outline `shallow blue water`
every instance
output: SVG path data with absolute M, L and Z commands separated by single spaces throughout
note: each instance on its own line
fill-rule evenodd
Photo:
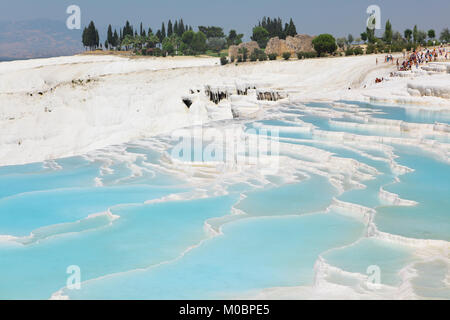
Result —
M 87 284 L 81 291 L 66 291 L 72 299 L 81 298 L 95 299 L 102 297 L 113 299 L 129 298 L 142 299 L 198 299 L 229 298 L 243 292 L 275 286 L 290 286 L 294 278 L 298 284 L 307 285 L 313 282 L 313 267 L 318 254 L 329 247 L 350 243 L 360 236 L 364 226 L 351 219 L 333 214 L 319 214 L 306 216 L 274 218 L 243 219 L 225 226 L 223 236 L 212 239 L 199 248 L 190 252 L 182 259 L 168 265 L 121 275 Z
M 89 215 L 107 211 L 111 207 L 119 204 L 136 203 L 142 203 L 145 201 L 155 199 L 179 191 L 168 189 L 151 187 L 147 186 L 123 186 L 117 187 L 61 189 L 24 193 L 17 195 L 0 199 L 0 234 L 18 236 L 25 236 L 35 229 L 45 226 L 76 221 L 85 218 Z
M 449 165 L 424 154 L 420 150 L 414 149 L 407 149 L 403 147 L 397 147 L 398 162 L 415 170 L 415 171 L 400 177 L 401 182 L 387 186 L 386 190 L 400 195 L 401 198 L 412 200 L 420 203 L 416 206 L 412 207 L 402 207 L 388 206 L 379 208 L 375 221 L 381 230 L 413 238 L 426 239 L 437 239 L 449 241 L 450 237 L 449 231 L 450 229 L 450 192 L 450 170 Z
M 371 109 L 377 111 L 381 111 L 383 114 L 376 114 L 372 117 L 378 118 L 396 120 L 406 121 L 406 122 L 434 124 L 436 122 L 450 124 L 450 111 L 446 110 L 433 110 L 429 108 L 420 108 L 420 109 L 415 106 L 394 106 L 383 105 L 379 104 L 375 105 L 369 103 L 350 101 L 341 101 L 343 102 L 357 105 L 361 107 Z
M 95 185 L 94 178 L 98 175 L 101 163 L 91 163 L 80 157 L 69 159 L 62 159 L 55 161 L 60 165 L 64 165 L 64 170 L 56 170 L 49 168 L 45 168 L 43 163 L 34 163 L 29 165 L 17 166 L 10 166 L 0 167 L 0 198 L 26 192 L 63 188 L 88 187 Z
M 174 259 L 190 246 L 196 245 L 208 236 L 203 228 L 205 220 L 214 217 L 230 214 L 231 205 L 237 200 L 235 196 L 188 201 L 167 202 L 145 205 L 131 205 L 114 208 L 110 211 L 121 217 L 109 226 L 80 233 L 73 233 L 53 238 L 29 246 L 6 245 L 0 246 L 2 283 L 0 287 L 0 297 L 9 298 L 46 299 L 53 293 L 65 286 L 67 277 L 66 270 L 69 265 L 76 265 L 80 267 L 83 281 L 114 273 L 145 267 Z
M 345 144 L 313 135 L 298 119 L 312 124 L 325 131 L 350 133 L 362 135 L 397 136 L 392 133 L 330 124 L 329 118 L 311 115 L 293 106 L 287 106 L 268 119 L 247 120 L 242 122 L 249 135 L 257 133 L 266 126 L 279 128 L 280 143 L 288 145 L 303 145 L 331 152 L 333 157 L 352 159 L 379 171 L 371 180 L 357 181 L 365 187 L 357 190 L 349 184 L 353 171 L 336 172 L 310 155 L 282 149 L 281 156 L 293 159 L 293 175 L 301 181 L 285 183 L 285 172 L 267 174 L 263 183 L 258 176 L 228 180 L 210 168 L 199 168 L 208 171 L 208 178 L 201 183 L 188 162 L 174 167 L 166 158 L 174 147 L 169 138 L 155 137 L 162 144 L 167 144 L 165 157 L 145 140 L 123 146 L 122 151 L 104 149 L 99 156 L 66 158 L 44 163 L 0 167 L 0 235 L 20 237 L 12 241 L 0 241 L 0 298 L 46 299 L 65 286 L 68 278 L 67 267 L 75 265 L 81 269 L 82 290 L 63 289 L 63 294 L 75 299 L 195 299 L 234 298 L 270 287 L 313 286 L 315 273 L 314 266 L 320 255 L 328 263 L 345 271 L 366 275 L 368 266 L 376 265 L 382 270 L 381 283 L 397 287 L 400 282 L 399 271 L 417 259 L 411 247 L 374 238 L 365 238 L 367 226 L 348 212 L 328 211 L 333 198 L 376 209 L 374 221 L 379 231 L 412 238 L 450 241 L 450 221 L 449 214 L 450 166 L 417 148 L 394 145 L 395 161 L 416 171 L 400 176 L 400 183 L 393 183 L 397 176 L 391 170 L 387 156 L 381 149 L 369 149 L 352 142 Z M 417 294 L 422 297 L 447 297 L 448 289 L 442 281 L 447 265 L 438 259 L 437 262 L 417 263 L 418 276 L 413 282 Z M 420 123 L 448 122 L 445 113 L 416 113 L 403 108 L 352 103 L 376 112 L 371 116 Z M 412 207 L 387 206 L 379 197 L 380 187 L 405 199 L 417 201 L 419 205 Z M 329 182 L 328 174 L 344 180 L 345 192 L 341 193 Z M 295 166 L 295 160 L 301 160 L 322 175 Z M 310 103 L 309 108 L 334 108 L 326 103 Z M 191 198 L 191 192 L 202 194 L 208 193 L 208 198 Z M 346 119 L 333 119 L 347 123 L 356 121 Z M 91 216 L 108 210 L 109 214 Z M 368 154 L 382 159 L 371 159 Z M 330 279 L 339 284 L 340 279 Z M 372 172 L 360 169 L 365 174 Z M 186 175 L 177 175 L 178 170 Z
M 301 214 L 325 210 L 337 192 L 324 177 L 317 176 L 312 177 L 299 183 L 291 184 L 275 188 L 270 188 L 262 190 L 246 193 L 246 198 L 239 203 L 236 207 L 242 210 L 252 216 L 275 216 L 282 215 Z
M 335 249 L 323 255 L 328 263 L 341 269 L 350 272 L 364 274 L 369 274 L 368 269 L 371 266 L 378 266 L 381 272 L 380 277 L 381 283 L 394 286 L 398 285 L 402 282 L 398 273 L 402 267 L 414 261 L 414 259 L 408 247 L 377 239 L 363 239 L 355 244 L 341 249 Z

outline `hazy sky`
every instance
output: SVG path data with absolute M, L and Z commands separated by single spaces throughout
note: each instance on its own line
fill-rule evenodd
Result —
M 116 26 L 123 25 L 124 21 L 128 19 L 136 26 L 142 21 L 145 27 L 159 28 L 163 20 L 174 19 L 182 17 L 185 23 L 195 27 L 199 25 L 215 25 L 222 26 L 227 33 L 233 27 L 248 37 L 252 28 L 263 16 L 280 17 L 284 20 L 292 17 L 299 33 L 317 34 L 327 32 L 337 36 L 342 36 L 351 33 L 356 37 L 363 31 L 367 17 L 366 8 L 373 3 L 380 6 L 383 27 L 387 19 L 391 20 L 394 30 L 402 31 L 407 27 L 411 28 L 416 23 L 420 29 L 426 30 L 434 28 L 438 35 L 444 27 L 450 27 L 450 0 L 444 0 L 333 0 L 222 0 L 166 0 L 162 1 L 136 0 L 70 0 L 19 0 L 9 1 L 1 0 L 0 5 L 0 20 L 25 20 L 43 18 L 65 21 L 68 16 L 65 12 L 68 5 L 73 4 L 80 5 L 82 12 L 82 24 L 86 25 L 92 18 L 99 28 L 104 28 L 110 23 Z

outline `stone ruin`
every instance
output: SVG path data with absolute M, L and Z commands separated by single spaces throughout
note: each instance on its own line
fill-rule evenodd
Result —
M 270 89 L 260 89 L 262 90 L 257 90 L 256 93 L 257 100 L 262 101 L 277 101 L 288 97 L 288 96 L 287 92 Z
M 239 53 L 239 49 L 246 47 L 248 51 L 248 56 L 256 49 L 261 49 L 256 41 L 251 41 L 249 42 L 245 42 L 238 45 L 233 45 L 229 47 L 229 57 L 232 58 L 232 57 L 237 58 L 237 57 Z
M 230 89 L 231 88 L 225 87 L 212 87 L 206 84 L 205 89 L 205 93 L 209 98 L 209 100 L 216 104 L 218 104 L 221 100 L 228 99 L 231 94 Z
M 277 37 L 270 39 L 266 47 L 265 52 L 267 54 L 275 54 L 281 56 L 285 52 L 289 52 L 292 54 L 299 52 L 311 52 L 315 51 L 312 44 L 314 37 L 304 34 L 298 34 L 294 37 L 288 36 L 286 40 L 280 39 Z
M 240 95 L 255 94 L 257 100 L 262 101 L 277 101 L 281 99 L 287 98 L 289 95 L 287 91 L 281 90 L 269 89 L 271 88 L 263 89 L 257 89 L 256 85 L 247 83 L 243 83 L 239 84 L 235 84 L 234 86 L 227 85 L 223 86 L 216 86 L 204 85 L 204 92 L 209 101 L 213 102 L 217 105 L 223 100 L 228 100 L 231 96 L 236 94 Z M 194 101 L 194 96 L 200 93 L 200 89 L 196 88 L 194 89 L 190 89 L 190 94 L 185 96 L 181 97 L 183 104 L 189 109 Z
M 237 95 L 246 95 L 248 94 L 248 90 L 252 89 L 256 89 L 256 86 L 251 84 L 239 84 L 241 85 L 236 84 L 236 89 Z

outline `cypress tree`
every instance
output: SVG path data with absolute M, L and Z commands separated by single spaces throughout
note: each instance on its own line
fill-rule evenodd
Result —
M 292 36 L 292 37 L 296 35 L 297 33 L 295 23 L 294 25 L 293 21 L 291 17 L 289 24 L 289 29 L 287 35 Z
M 117 47 L 119 44 L 119 38 L 117 32 L 117 30 L 114 31 L 113 40 L 113 44 L 112 42 L 113 47 Z
M 83 45 L 85 48 L 88 47 L 87 34 L 87 29 L 86 26 L 83 30 L 82 37 L 82 41 Z
M 178 25 L 178 21 L 176 19 L 175 22 L 173 32 L 175 35 L 179 35 Z
M 417 43 L 418 35 L 418 29 L 416 24 L 413 29 L 413 34 L 412 32 L 414 43 Z
M 289 27 L 288 23 L 285 23 L 285 25 L 283 35 L 285 39 L 286 37 L 287 36 L 289 31 Z
M 99 43 L 100 41 L 98 31 L 95 27 L 95 25 L 93 21 L 91 21 L 88 26 L 88 27 L 84 29 L 82 36 L 82 40 L 84 47 L 89 47 L 91 51 L 92 50 L 98 47 L 99 47 Z
M 114 46 L 114 41 L 113 36 L 112 29 L 111 25 L 108 26 L 107 35 L 107 42 L 110 46 Z M 105 46 L 106 48 L 106 45 Z
M 121 39 L 125 38 L 128 35 L 132 37 L 133 37 L 134 33 L 134 29 L 133 28 L 129 22 L 130 21 L 126 21 L 126 23 L 123 29 L 123 31 Z
M 168 22 L 167 29 L 167 37 L 170 37 L 172 35 L 173 31 L 172 23 L 170 19 Z
M 374 29 L 369 29 L 367 26 L 366 29 L 367 38 L 370 44 L 371 42 L 372 44 L 376 42 L 375 34 Z
M 393 32 L 392 30 L 392 26 L 389 20 L 387 20 L 385 26 L 385 30 L 383 38 L 389 45 L 392 41 Z
M 163 39 L 162 36 L 161 30 L 157 30 L 156 35 L 156 36 L 159 40 L 160 44 L 161 43 Z
M 95 29 L 95 25 L 94 24 L 95 36 L 95 40 L 94 44 L 95 48 L 99 46 L 100 42 L 99 34 L 97 29 Z
M 183 20 L 184 19 L 180 19 L 179 28 L 179 36 L 183 36 L 181 35 L 186 31 L 185 28 Z
M 297 34 L 296 27 L 291 17 L 289 23 L 283 24 L 282 18 L 277 18 L 263 17 L 259 22 L 257 26 L 262 27 L 267 30 L 269 34 L 269 38 L 275 37 L 279 37 L 280 39 L 284 39 L 288 36 L 294 36 Z

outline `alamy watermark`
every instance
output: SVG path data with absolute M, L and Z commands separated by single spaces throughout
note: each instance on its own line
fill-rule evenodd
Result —
M 244 131 L 241 127 L 235 127 L 223 129 L 213 128 L 200 128 L 175 130 L 172 134 L 172 139 L 178 141 L 172 149 L 171 154 L 172 159 L 188 163 L 212 163 L 230 169 L 246 166 L 251 166 L 260 170 L 262 174 L 276 174 L 279 169 L 279 131 L 276 129 L 254 128 L 249 128 Z
M 373 30 L 377 29 L 377 30 L 381 29 L 381 10 L 379 6 L 377 5 L 371 5 L 367 8 L 366 13 L 370 15 L 369 16 L 366 23 L 368 29 Z
M 70 275 L 67 279 L 66 284 L 67 289 L 72 290 L 80 290 L 81 288 L 81 270 L 79 266 L 75 265 L 67 266 L 66 273 Z
M 379 289 L 381 286 L 381 268 L 376 265 L 372 265 L 367 268 L 366 272 L 368 276 L 367 280 L 367 284 L 368 288 L 373 289 Z
M 69 16 L 66 21 L 66 25 L 69 30 L 73 30 L 75 29 L 77 30 L 81 29 L 81 10 L 79 6 L 75 5 L 71 5 L 67 7 L 66 12 Z

